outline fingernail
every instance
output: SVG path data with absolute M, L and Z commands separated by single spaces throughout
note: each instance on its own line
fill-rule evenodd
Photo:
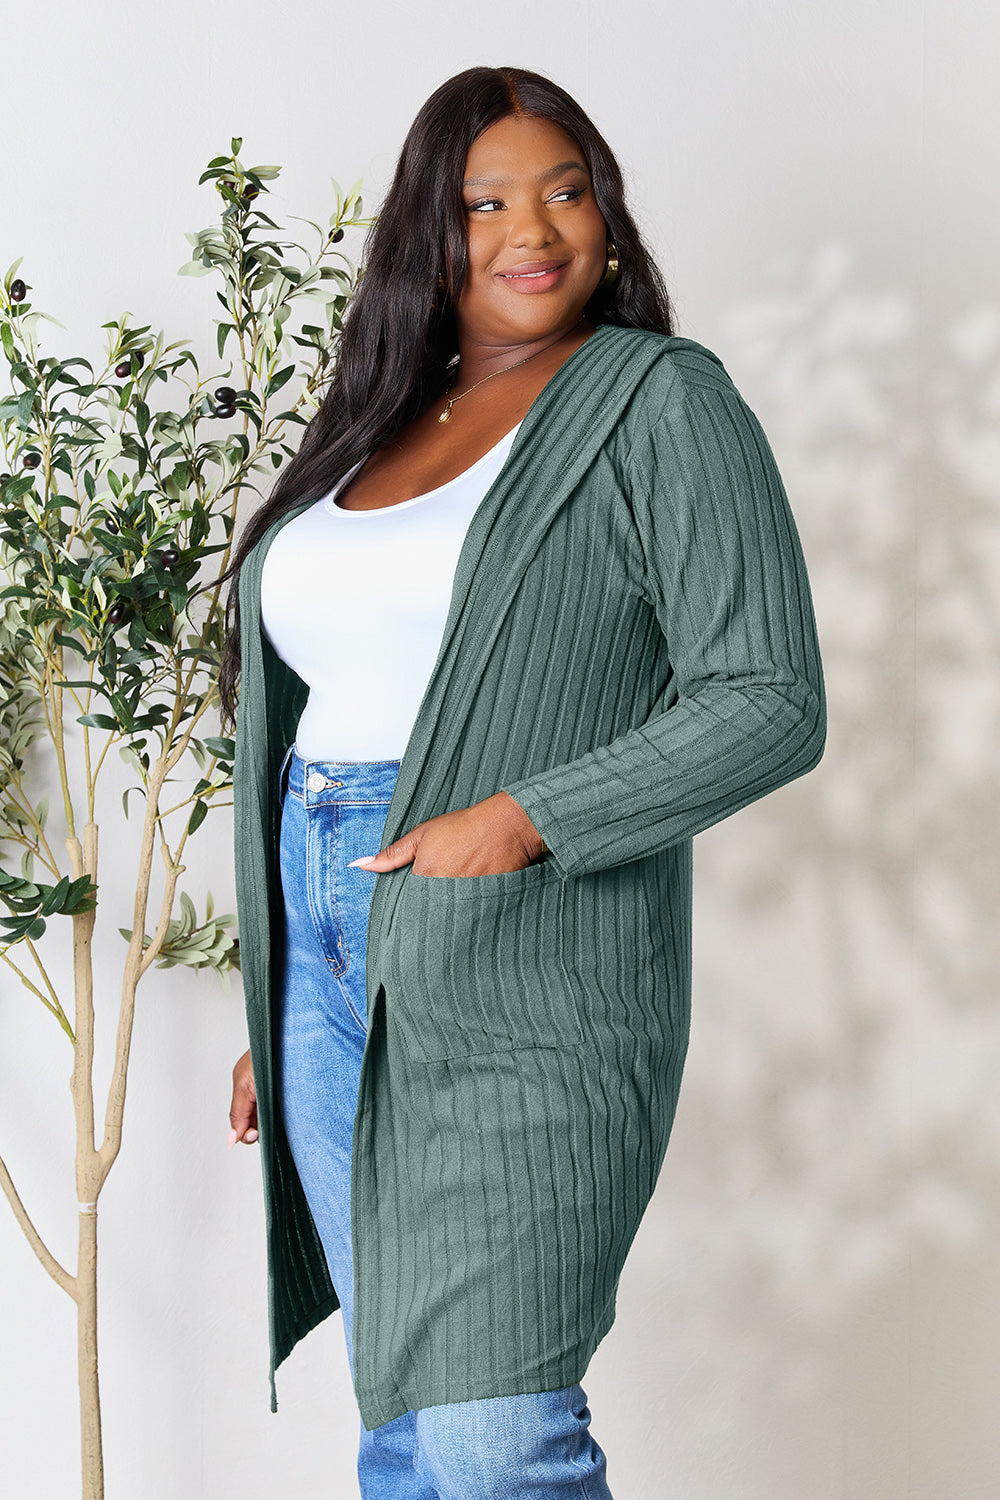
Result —
M 228 1140 L 228 1145 L 227 1149 L 231 1150 L 236 1143 L 237 1138 L 236 1129 L 231 1129 Z
M 252 1129 L 247 1131 L 244 1137 L 245 1143 L 251 1144 L 257 1141 L 258 1133 L 256 1129 Z
M 366 856 L 349 862 L 348 868 L 349 867 L 361 865 L 362 866 L 366 866 L 378 856 Z

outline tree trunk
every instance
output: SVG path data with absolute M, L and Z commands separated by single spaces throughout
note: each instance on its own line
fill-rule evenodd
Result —
M 94 1143 L 93 1073 L 94 1031 L 93 974 L 91 944 L 97 908 L 73 917 L 75 1017 L 74 1063 L 71 1084 L 76 1124 L 76 1183 L 78 1203 L 78 1260 L 74 1292 L 78 1308 L 78 1370 L 81 1426 L 82 1500 L 103 1500 L 104 1484 L 97 1341 L 97 1200 L 108 1169 L 102 1165 Z M 66 839 L 75 878 L 87 872 L 96 885 L 98 856 L 98 827 L 92 820 L 85 825 L 83 850 L 75 835 Z
M 78 1321 L 78 1359 L 81 1426 L 82 1500 L 104 1500 L 104 1484 L 97 1344 L 97 1213 L 94 1205 L 79 1211 L 79 1228 L 77 1281 Z

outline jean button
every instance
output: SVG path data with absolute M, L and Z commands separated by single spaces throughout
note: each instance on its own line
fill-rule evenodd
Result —
M 317 771 L 310 773 L 307 779 L 307 786 L 310 791 L 317 792 L 325 789 L 327 782 L 326 775 Z

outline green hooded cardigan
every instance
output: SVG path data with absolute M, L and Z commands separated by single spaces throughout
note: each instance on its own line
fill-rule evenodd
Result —
M 690 1025 L 692 836 L 815 766 L 825 746 L 826 700 L 811 595 L 797 531 L 766 435 L 715 354 L 689 339 L 604 324 L 556 372 L 531 405 L 500 473 L 477 508 L 462 545 L 440 649 L 406 746 L 383 831 L 382 848 L 419 822 L 506 790 L 527 812 L 550 851 L 526 869 L 473 877 L 419 877 L 409 865 L 376 877 L 366 944 L 368 1019 L 353 1138 L 354 1384 L 363 1424 L 369 1431 L 413 1408 L 567 1386 L 580 1379 L 613 1319 L 620 1272 L 658 1177 L 673 1120 Z M 246 559 L 240 578 L 242 666 L 235 763 L 235 857 L 244 990 L 257 1095 L 267 1232 L 272 1409 L 276 1409 L 274 1370 L 303 1336 L 340 1305 L 276 1109 L 273 1060 L 283 916 L 278 856 L 280 767 L 309 691 L 260 631 L 260 573 L 270 539 L 303 505 L 276 520 Z

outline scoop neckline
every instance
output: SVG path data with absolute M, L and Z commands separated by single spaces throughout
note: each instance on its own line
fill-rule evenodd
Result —
M 523 418 L 505 434 L 478 460 L 452 479 L 437 487 L 420 495 L 390 505 L 360 510 L 351 510 L 338 505 L 335 498 L 367 459 L 359 460 L 339 481 L 332 492 L 324 498 L 324 507 L 329 511 L 348 517 L 366 517 L 399 511 L 419 504 L 444 492 L 476 472 L 505 444 L 515 437 L 525 419 Z

